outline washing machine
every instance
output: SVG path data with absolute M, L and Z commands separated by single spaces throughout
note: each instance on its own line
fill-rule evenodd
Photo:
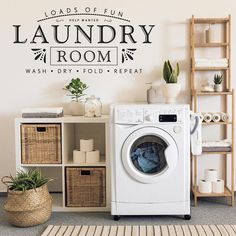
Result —
M 158 104 L 154 105 L 144 104 L 120 104 L 111 106 L 111 162 L 112 194 L 111 213 L 113 216 L 114 220 L 119 220 L 120 216 L 125 215 L 184 215 L 184 219 L 190 219 L 190 126 L 189 122 L 190 113 L 188 105 L 176 105 Z

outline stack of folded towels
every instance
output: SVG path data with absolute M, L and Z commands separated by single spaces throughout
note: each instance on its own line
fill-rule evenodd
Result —
M 49 108 L 26 108 L 21 111 L 23 119 L 24 118 L 55 118 L 62 117 L 63 115 L 63 108 L 61 107 L 53 107 Z
M 230 152 L 231 150 L 231 142 L 227 139 L 223 139 L 225 140 L 213 141 L 203 141 L 202 144 L 202 151 L 209 152 Z
M 203 58 L 196 58 L 195 61 L 195 67 L 228 67 L 228 59 L 226 58 L 213 59 Z

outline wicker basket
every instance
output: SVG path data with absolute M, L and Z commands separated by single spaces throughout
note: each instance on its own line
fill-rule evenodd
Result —
M 4 208 L 7 213 L 7 216 L 11 224 L 20 227 L 28 227 L 33 226 L 44 223 L 50 218 L 52 210 L 52 198 L 48 191 L 47 184 L 36 189 L 28 190 L 24 192 L 20 191 L 13 191 L 9 190 L 7 199 L 5 205 L 4 203 Z
M 106 206 L 105 175 L 105 167 L 90 168 L 66 167 L 66 205 L 70 207 L 104 207 Z
M 21 126 L 21 139 L 22 161 L 23 164 L 61 164 L 61 124 L 23 124 Z

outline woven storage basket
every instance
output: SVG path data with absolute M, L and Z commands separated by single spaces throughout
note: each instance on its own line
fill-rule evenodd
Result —
M 4 208 L 7 213 L 7 216 L 11 224 L 20 227 L 26 227 L 33 226 L 44 223 L 50 218 L 52 210 L 52 198 L 48 191 L 47 185 L 43 185 L 35 190 L 34 189 L 28 190 L 24 192 L 20 191 L 14 191 L 8 190 L 8 195 L 5 205 L 4 203 Z
M 106 205 L 105 174 L 105 167 L 90 168 L 66 167 L 66 205 L 70 207 L 105 207 Z
M 23 124 L 21 126 L 21 139 L 22 161 L 23 164 L 61 164 L 61 124 Z

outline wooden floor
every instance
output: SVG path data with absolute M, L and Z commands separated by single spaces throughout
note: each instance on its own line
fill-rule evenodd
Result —
M 236 225 L 165 225 L 157 226 L 159 225 L 151 226 L 57 226 L 49 225 L 46 229 L 41 236 L 236 236 Z

